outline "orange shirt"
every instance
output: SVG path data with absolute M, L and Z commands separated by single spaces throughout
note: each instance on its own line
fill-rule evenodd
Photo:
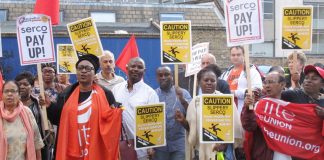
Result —
M 242 71 L 243 71 L 243 66 L 242 66 L 237 69 L 235 69 L 233 68 L 228 77 L 227 81 L 230 87 L 231 92 L 232 91 L 237 90 L 238 86 L 238 80 Z

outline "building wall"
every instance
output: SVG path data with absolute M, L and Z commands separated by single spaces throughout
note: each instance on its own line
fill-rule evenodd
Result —
M 116 22 L 124 22 L 128 23 L 137 22 L 149 22 L 151 17 L 154 21 L 159 21 L 159 13 L 184 13 L 185 19 L 191 20 L 193 26 L 207 26 L 212 27 L 221 26 L 220 22 L 215 14 L 214 8 L 211 6 L 189 5 L 180 5 L 170 4 L 166 5 L 152 4 L 123 4 L 99 2 L 90 2 L 84 3 L 61 3 L 60 7 L 60 11 L 63 11 L 64 22 L 70 22 L 85 18 L 90 16 L 90 12 L 95 11 L 101 11 L 112 12 L 116 13 Z M 34 2 L 0 2 L 0 9 L 8 9 L 8 21 L 15 21 L 17 17 L 27 13 L 32 13 L 34 6 Z
M 91 11 L 108 11 L 116 13 L 116 22 L 125 23 L 135 23 L 148 22 L 152 19 L 157 22 L 159 21 L 159 13 L 183 13 L 186 20 L 192 20 L 192 29 L 193 45 L 202 42 L 210 42 L 210 52 L 216 55 L 218 65 L 222 68 L 226 68 L 230 65 L 228 48 L 226 45 L 226 33 L 224 28 L 216 14 L 213 6 L 188 5 L 168 4 L 130 4 L 95 2 L 89 2 L 85 3 L 81 1 L 80 3 L 65 3 L 61 2 L 60 9 L 63 13 L 64 24 L 70 22 L 84 18 L 89 17 Z M 34 5 L 34 2 L 0 2 L 0 9 L 8 9 L 8 21 L 15 21 L 17 17 L 28 13 L 32 13 Z M 251 58 L 250 62 L 260 65 L 280 65 L 285 66 L 286 64 L 285 58 L 259 58 L 255 57 Z M 324 62 L 324 56 L 318 57 L 308 57 L 310 64 L 317 62 Z M 275 38 L 270 36 L 274 34 L 273 32 L 268 32 L 264 35 L 270 35 L 265 39 L 270 41 Z M 266 26 L 273 27 L 273 22 L 268 22 Z M 160 35 L 156 34 L 157 38 Z

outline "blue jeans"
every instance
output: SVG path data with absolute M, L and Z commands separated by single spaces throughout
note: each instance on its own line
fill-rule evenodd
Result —
M 185 160 L 185 152 L 183 151 L 181 151 L 167 152 L 159 150 L 155 150 L 154 157 L 153 155 L 153 160 Z
M 228 143 L 227 148 L 224 153 L 225 155 L 225 160 L 234 160 L 233 145 L 234 144 L 229 144 Z

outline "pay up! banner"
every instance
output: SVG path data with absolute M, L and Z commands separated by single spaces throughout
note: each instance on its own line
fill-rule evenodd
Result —
M 67 24 L 68 31 L 72 42 L 76 51 L 77 55 L 80 56 L 87 54 L 92 54 L 97 56 L 101 56 L 103 52 L 103 51 L 100 39 L 97 30 L 96 26 L 92 18 L 90 17 L 78 21 Z
M 135 144 L 135 149 L 151 148 L 160 146 L 164 146 L 166 145 L 165 134 L 165 104 L 163 103 L 159 103 L 157 104 L 152 104 L 148 105 L 138 106 L 135 109 L 135 119 L 136 123 L 135 128 L 135 134 L 136 139 Z
M 19 50 L 20 61 L 21 65 L 29 65 L 33 64 L 46 63 L 55 62 L 55 56 L 53 38 L 52 33 L 52 29 L 50 17 L 40 14 L 28 14 L 17 18 L 16 24 L 17 28 L 17 38 Z
M 224 0 L 225 12 L 226 27 L 227 39 L 227 44 L 230 48 L 230 46 L 235 46 L 247 44 L 260 43 L 264 42 L 263 23 L 263 17 L 262 4 L 261 0 Z
M 203 128 L 200 128 L 200 143 L 234 143 L 234 116 L 233 103 L 234 105 L 233 95 L 228 95 L 224 94 L 220 95 L 211 95 L 205 94 L 207 95 L 202 95 L 200 105 L 201 103 L 201 107 L 200 126 Z

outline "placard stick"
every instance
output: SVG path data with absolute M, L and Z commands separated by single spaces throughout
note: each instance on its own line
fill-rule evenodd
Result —
M 250 71 L 249 53 L 249 45 L 244 45 L 244 49 L 245 61 L 246 74 L 247 84 L 248 94 L 252 96 L 251 78 Z M 251 110 L 253 110 L 253 105 L 250 105 L 249 108 Z
M 42 75 L 41 64 L 37 64 L 38 79 L 39 83 L 40 91 L 40 97 L 41 95 L 44 100 L 45 100 L 44 88 Z M 48 122 L 47 113 L 47 109 L 46 111 L 47 107 L 45 106 L 41 106 L 41 109 L 43 117 L 44 130 L 49 130 Z
M 194 98 L 197 94 L 196 95 L 197 91 L 196 92 L 197 88 L 197 74 L 198 73 L 194 74 L 194 78 L 193 87 L 193 96 Z
M 175 85 L 174 83 L 175 87 L 178 87 L 178 64 L 175 64 L 174 67 L 174 75 Z

